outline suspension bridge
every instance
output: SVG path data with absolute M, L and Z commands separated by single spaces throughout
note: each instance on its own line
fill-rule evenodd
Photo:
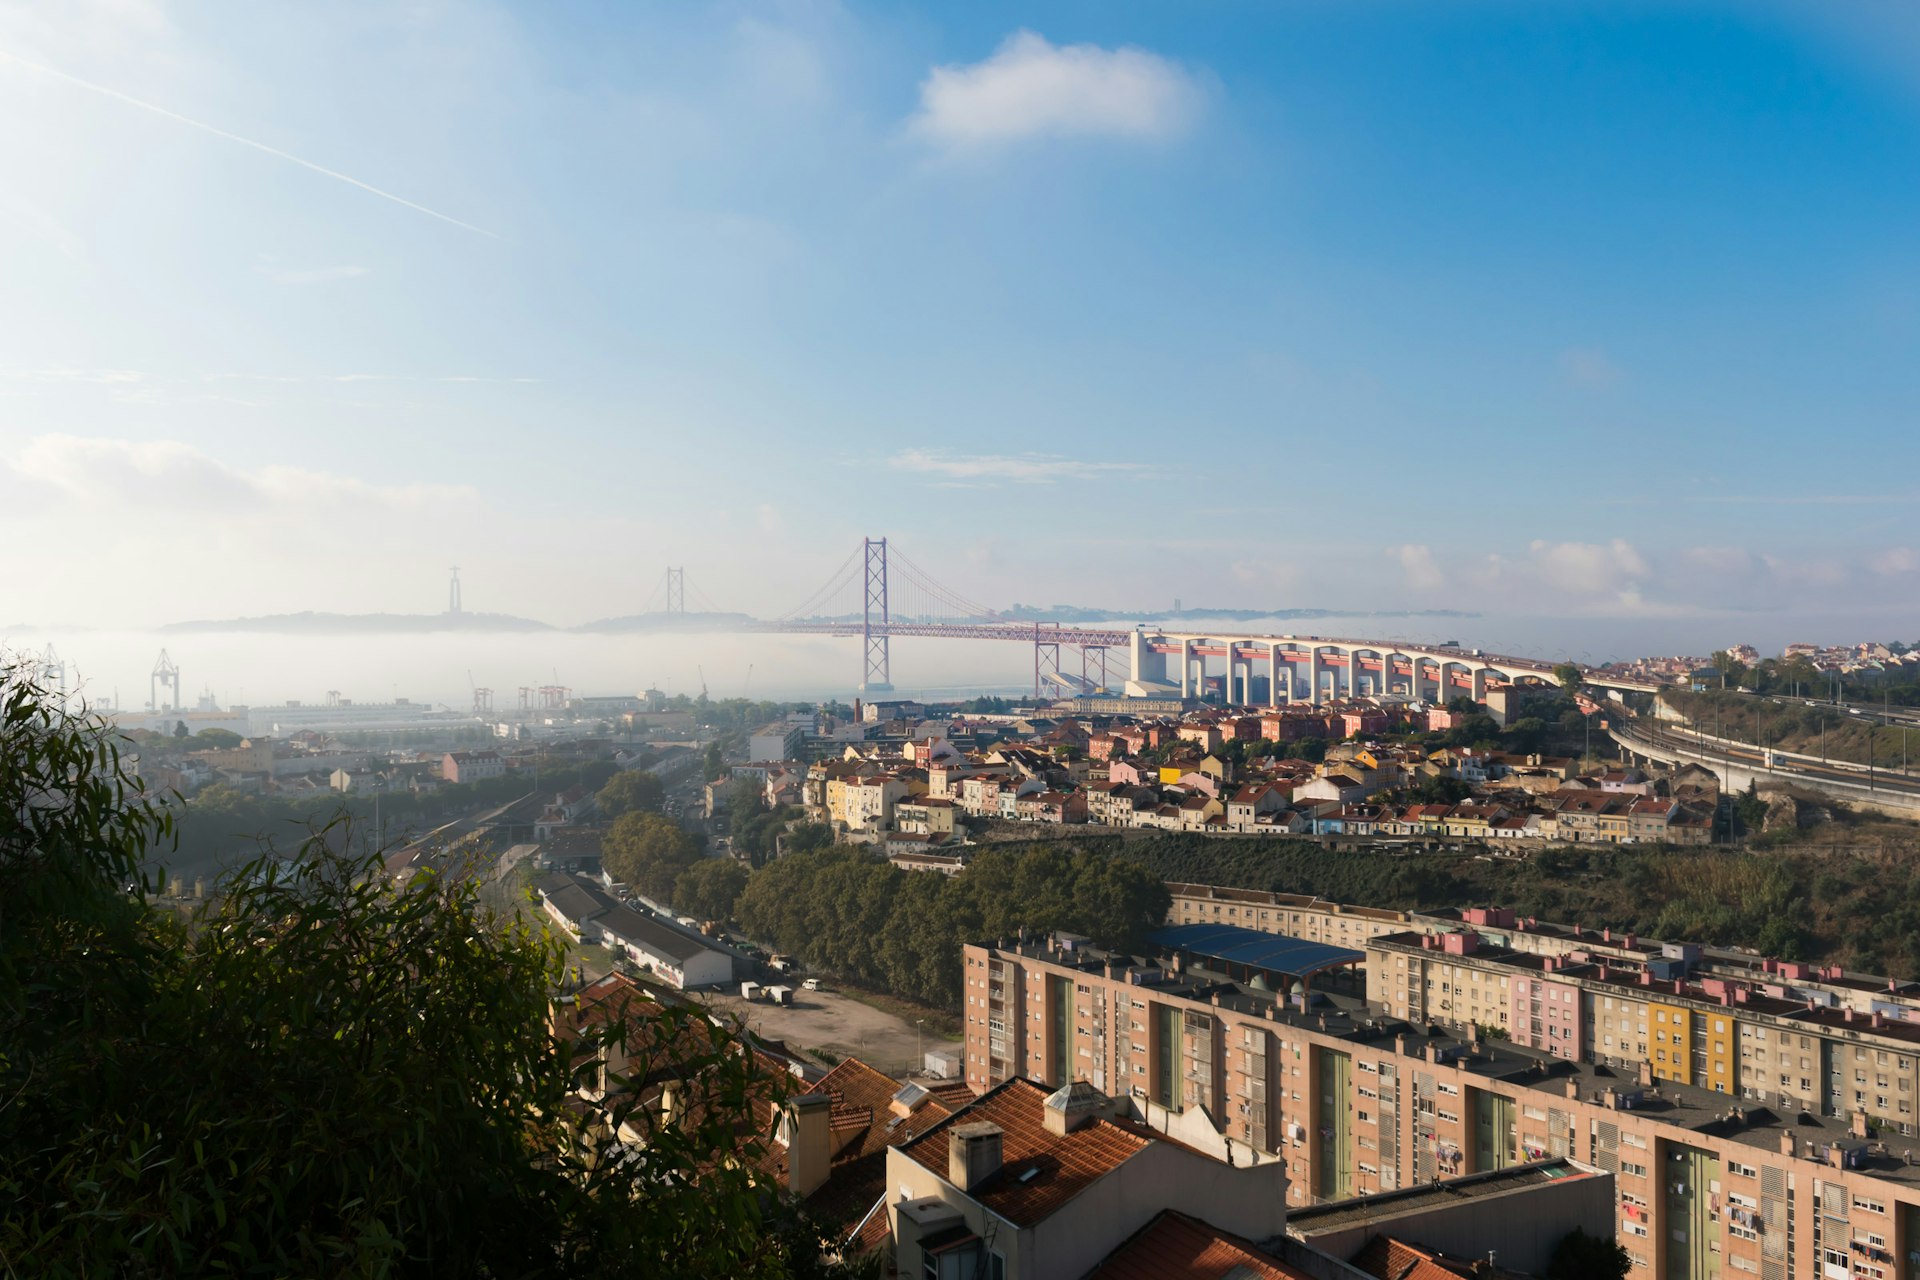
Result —
M 1012 619 L 945 586 L 885 538 L 865 538 L 811 596 L 772 620 L 740 624 L 747 631 L 841 636 L 860 640 L 862 694 L 891 692 L 891 640 L 914 637 L 996 641 L 1031 647 L 1033 696 L 1109 694 L 1140 698 L 1194 698 L 1217 692 L 1227 705 L 1282 705 L 1366 694 L 1446 701 L 1461 694 L 1484 702 L 1490 691 L 1518 685 L 1558 685 L 1552 664 L 1534 659 L 1496 655 L 1452 644 L 1430 645 L 1397 640 L 1179 630 L 1145 624 L 1126 629 Z M 684 568 L 669 568 L 648 603 L 664 600 L 664 611 L 685 613 L 688 592 L 709 612 L 720 613 L 687 580 Z M 1654 692 L 1659 686 L 1588 671 L 1586 682 L 1623 691 Z M 1210 678 L 1208 660 L 1223 660 L 1223 678 Z

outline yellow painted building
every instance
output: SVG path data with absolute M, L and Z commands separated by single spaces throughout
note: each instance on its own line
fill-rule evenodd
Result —
M 1684 1006 L 1657 1001 L 1649 1001 L 1651 1039 L 1649 1045 L 1653 1075 L 1657 1079 L 1692 1084 L 1689 1012 Z

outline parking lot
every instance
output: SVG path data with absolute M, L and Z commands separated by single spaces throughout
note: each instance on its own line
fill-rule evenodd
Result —
M 874 1067 L 898 1076 L 910 1066 L 917 1071 L 922 1060 L 918 1053 L 945 1049 L 958 1056 L 961 1043 L 928 1035 L 917 1037 L 914 1023 L 830 990 L 806 991 L 795 986 L 792 1006 L 779 1006 L 763 999 L 749 1002 L 740 998 L 737 991 L 702 996 L 713 1008 L 742 1019 L 757 1036 L 784 1041 L 792 1049 L 807 1051 L 824 1049 L 836 1057 L 857 1056 Z

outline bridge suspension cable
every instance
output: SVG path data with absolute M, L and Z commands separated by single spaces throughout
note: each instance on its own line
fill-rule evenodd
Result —
M 905 590 L 895 587 L 896 595 L 905 601 L 907 607 L 892 610 L 896 616 L 923 621 L 958 621 L 983 619 L 993 616 L 994 611 L 944 586 L 897 548 L 890 547 L 890 557 L 897 569 L 896 579 Z
M 778 616 L 774 622 L 786 622 L 818 616 L 827 605 L 849 588 L 860 575 L 863 548 L 857 545 L 823 585 L 799 605 Z
M 693 598 L 702 611 L 712 614 L 717 614 L 725 612 L 700 590 L 692 580 L 683 578 L 685 589 Z

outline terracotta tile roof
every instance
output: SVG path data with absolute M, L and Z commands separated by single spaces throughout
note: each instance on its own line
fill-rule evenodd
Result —
M 877 1227 L 866 1216 L 885 1191 L 885 1152 L 948 1118 L 955 1108 L 932 1089 L 908 1117 L 899 1117 L 892 1108 L 892 1100 L 903 1084 L 855 1058 L 847 1058 L 803 1092 L 830 1096 L 833 1102 L 828 1120 L 833 1163 L 826 1182 L 807 1198 L 807 1207 L 822 1222 L 835 1230 L 858 1231 L 862 1248 L 887 1238 L 886 1214 L 880 1214 Z M 761 1167 L 784 1183 L 787 1173 L 786 1149 L 774 1144 Z
M 1459 1280 L 1473 1274 L 1471 1264 L 1452 1264 L 1437 1253 L 1382 1235 L 1375 1235 L 1352 1260 L 1351 1265 L 1379 1280 Z
M 973 1089 L 963 1080 L 953 1080 L 926 1086 L 931 1096 L 953 1112 L 971 1103 L 977 1095 Z
M 1045 1129 L 1043 1103 L 1049 1091 L 1022 1078 L 1013 1078 L 982 1095 L 955 1115 L 964 1123 L 990 1122 L 1002 1129 L 1002 1169 L 968 1194 L 971 1198 L 1019 1227 L 1043 1221 L 1093 1182 L 1111 1172 L 1157 1139 L 1141 1136 L 1105 1119 L 1094 1119 L 1066 1135 L 1056 1135 Z M 906 1154 L 943 1179 L 948 1173 L 947 1124 L 942 1122 L 903 1147 Z
M 1306 1274 L 1283 1263 L 1244 1240 L 1174 1211 L 1164 1211 L 1110 1254 L 1085 1280 L 1220 1280 L 1230 1274 L 1237 1280 L 1306 1280 Z

